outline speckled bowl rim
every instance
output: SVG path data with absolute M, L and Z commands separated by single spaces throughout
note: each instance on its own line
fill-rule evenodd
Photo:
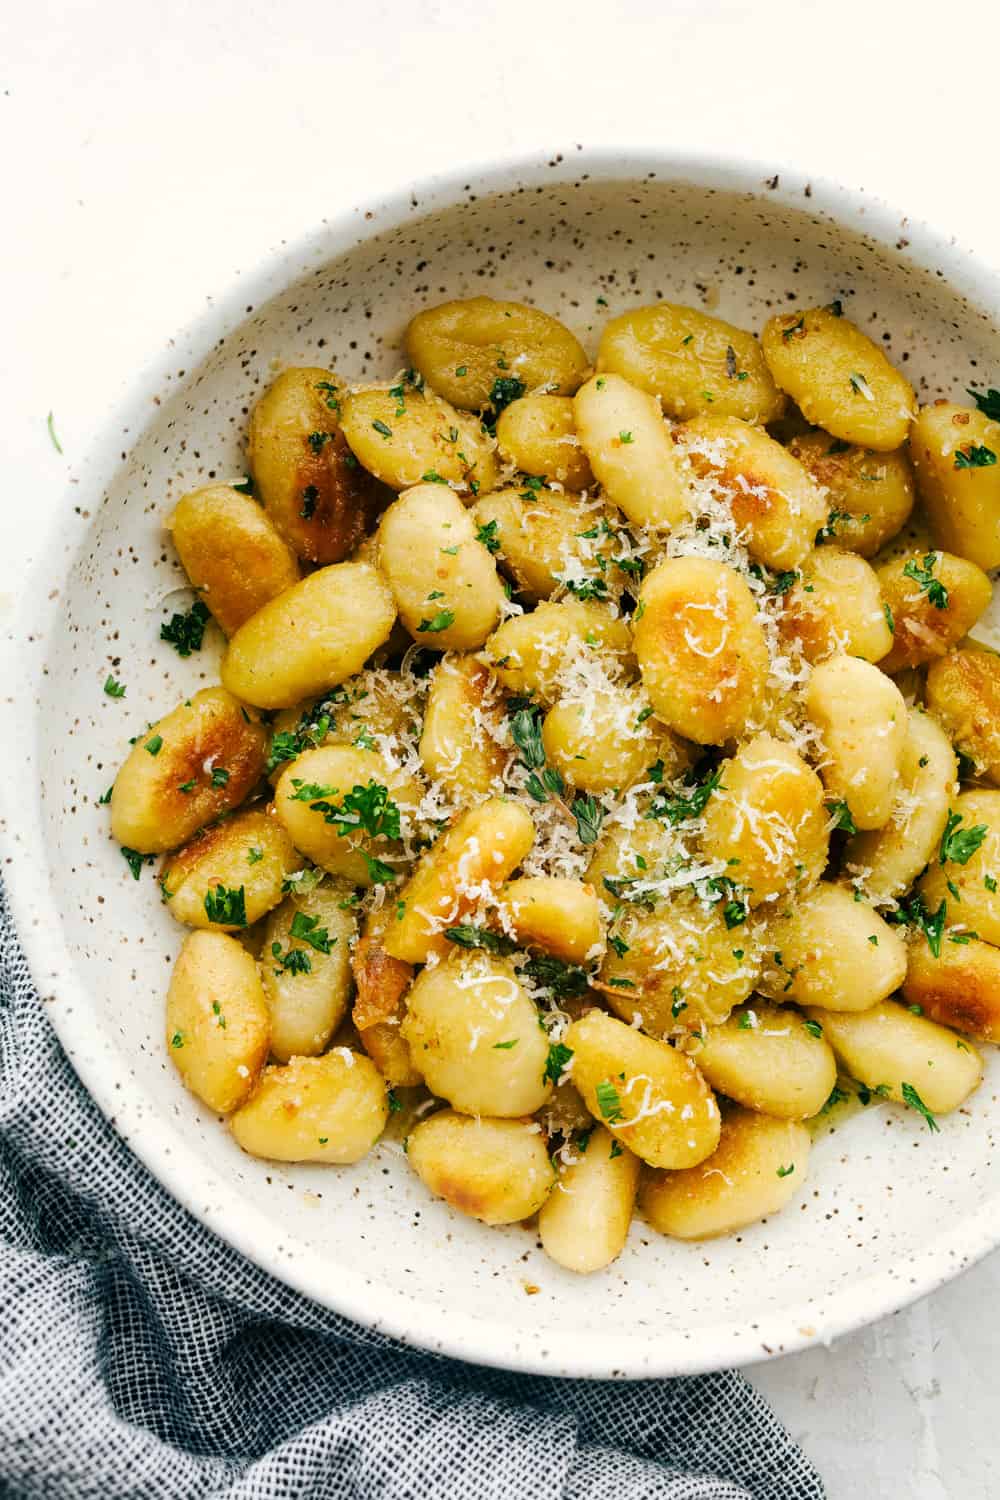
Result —
M 8 896 L 32 973 L 58 1036 L 80 1079 L 131 1149 L 189 1212 L 247 1257 L 288 1285 L 366 1327 L 426 1350 L 526 1373 L 618 1379 L 677 1376 L 751 1363 L 830 1340 L 898 1310 L 940 1286 L 1000 1244 L 1000 1200 L 987 1197 L 976 1212 L 926 1238 L 908 1257 L 837 1292 L 792 1304 L 757 1321 L 753 1312 L 699 1328 L 695 1339 L 674 1328 L 675 1310 L 653 1334 L 648 1327 L 597 1339 L 569 1327 L 521 1328 L 422 1301 L 348 1270 L 309 1250 L 290 1256 L 282 1245 L 281 1224 L 245 1203 L 236 1186 L 208 1167 L 171 1121 L 150 1111 L 115 1046 L 92 1023 L 86 987 L 76 973 L 49 880 L 41 798 L 23 795 L 25 766 L 40 767 L 36 690 L 73 563 L 63 548 L 65 522 L 84 496 L 102 494 L 121 464 L 122 433 L 138 437 L 150 419 L 150 400 L 171 374 L 176 357 L 169 348 L 135 379 L 132 392 L 87 451 L 61 503 L 53 508 L 11 630 L 7 688 L 0 709 L 5 776 L 0 781 L 0 805 L 6 818 Z M 997 285 L 997 270 L 925 223 L 908 219 L 882 200 L 780 163 L 651 148 L 572 148 L 443 173 L 333 218 L 292 246 L 284 246 L 192 320 L 182 335 L 193 360 L 200 361 L 244 320 L 248 302 L 257 307 L 317 264 L 338 256 L 366 238 L 469 199 L 525 187 L 649 180 L 690 183 L 715 192 L 742 194 L 825 217 L 941 277 L 974 304 L 988 305 Z

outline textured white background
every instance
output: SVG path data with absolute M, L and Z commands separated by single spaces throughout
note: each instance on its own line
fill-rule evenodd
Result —
M 645 144 L 750 154 L 864 187 L 945 228 L 1000 267 L 995 69 L 1000 17 L 995 1 L 777 0 L 753 7 L 744 0 L 503 0 L 493 7 L 448 0 L 299 0 L 278 7 L 253 0 L 40 0 L 18 5 L 0 5 L 0 155 L 4 210 L 0 247 L 4 466 L 0 494 L 0 612 L 10 608 L 31 543 L 31 520 L 55 502 L 76 459 L 125 393 L 139 366 L 162 351 L 172 334 L 278 245 L 311 229 L 320 218 L 439 169 L 573 144 Z M 756 1369 L 752 1376 L 818 1463 L 833 1499 L 890 1495 L 912 1500 L 992 1500 L 1000 1491 L 1000 1438 L 995 1391 L 1000 1378 L 1000 1256 L 925 1302 L 841 1343 Z M 60 460 L 45 435 L 51 408 L 66 454 Z

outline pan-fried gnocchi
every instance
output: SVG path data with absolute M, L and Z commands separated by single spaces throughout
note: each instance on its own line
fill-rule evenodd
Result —
M 261 392 L 247 427 L 249 481 L 190 491 L 163 520 L 198 602 L 163 625 L 162 639 L 185 657 L 226 645 L 217 677 L 176 707 L 145 705 L 148 661 L 113 662 L 102 699 L 107 726 L 120 726 L 124 763 L 105 795 L 122 878 L 140 880 L 157 857 L 162 916 L 185 927 L 166 1001 L 166 1046 L 181 1086 L 221 1117 L 244 1152 L 266 1160 L 346 1169 L 375 1152 L 367 1187 L 408 1165 L 448 1215 L 508 1226 L 536 1217 L 541 1248 L 565 1271 L 604 1275 L 626 1244 L 636 1201 L 649 1229 L 688 1240 L 735 1232 L 803 1197 L 812 1122 L 847 1092 L 902 1110 L 912 1132 L 967 1103 L 984 1073 L 979 1045 L 1000 1041 L 1000 786 L 1000 676 L 995 655 L 967 637 L 991 599 L 988 569 L 1000 566 L 1000 425 L 991 388 L 972 407 L 939 401 L 918 411 L 912 387 L 841 303 L 777 314 L 758 337 L 708 313 L 663 302 L 615 317 L 596 338 L 530 305 L 478 296 L 417 311 L 405 331 L 405 369 L 368 384 L 324 368 L 287 367 Z

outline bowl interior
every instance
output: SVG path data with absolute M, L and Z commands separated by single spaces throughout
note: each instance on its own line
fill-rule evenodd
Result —
M 855 205 L 839 225 L 808 198 L 720 190 L 676 180 L 615 181 L 596 177 L 473 193 L 380 230 L 378 220 L 301 260 L 293 281 L 278 267 L 271 298 L 251 308 L 200 362 L 181 344 L 172 379 L 153 392 L 146 428 L 126 441 L 105 493 L 85 497 L 94 515 L 69 577 L 41 688 L 39 755 L 44 767 L 43 834 L 52 889 L 79 985 L 70 1016 L 52 1015 L 75 1055 L 85 1026 L 102 1036 L 101 1084 L 82 1066 L 101 1098 L 120 1083 L 145 1126 L 139 1148 L 176 1194 L 270 1269 L 333 1306 L 427 1345 L 489 1361 L 553 1371 L 638 1375 L 730 1364 L 838 1331 L 928 1286 L 928 1262 L 913 1259 L 1000 1194 L 1000 1166 L 992 1156 L 996 1070 L 969 1105 L 932 1137 L 916 1115 L 873 1108 L 818 1138 L 809 1179 L 786 1214 L 732 1239 L 690 1246 L 662 1239 L 637 1221 L 622 1259 L 602 1275 L 580 1280 L 547 1262 L 531 1229 L 488 1230 L 432 1201 L 403 1161 L 400 1141 L 389 1138 L 354 1169 L 289 1168 L 253 1161 L 235 1148 L 224 1126 L 186 1094 L 168 1060 L 162 1035 L 164 993 L 181 934 L 161 908 L 154 870 L 133 884 L 98 803 L 134 735 L 197 686 L 217 680 L 219 636 L 187 663 L 158 639 L 159 625 L 185 585 L 161 525 L 173 501 L 193 486 L 246 473 L 243 444 L 248 408 L 281 363 L 331 365 L 349 379 L 387 376 L 401 367 L 400 334 L 414 310 L 450 297 L 483 293 L 535 302 L 565 320 L 592 352 L 603 320 L 629 307 L 663 298 L 706 308 L 754 330 L 777 308 L 842 299 L 846 312 L 883 345 L 926 398 L 956 394 L 1000 367 L 1000 337 L 993 322 L 937 271 L 866 235 Z M 101 692 L 109 670 L 127 683 L 127 698 L 114 702 Z M 935 1275 L 943 1279 L 955 1257 L 942 1238 Z

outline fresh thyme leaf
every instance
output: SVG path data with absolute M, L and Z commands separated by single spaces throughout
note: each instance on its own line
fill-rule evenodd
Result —
M 664 819 L 673 826 L 688 819 L 700 816 L 713 792 L 721 787 L 721 770 L 717 769 L 709 773 L 704 781 L 694 786 L 689 795 L 666 793 L 659 793 L 645 814 L 648 819 Z
M 529 706 L 515 711 L 510 717 L 511 734 L 515 744 L 521 753 L 520 757 L 525 767 L 530 770 L 538 770 L 546 764 L 546 758 L 541 737 L 541 712 L 537 707 Z
M 523 972 L 538 985 L 551 991 L 557 999 L 579 998 L 587 992 L 589 985 L 589 975 L 582 967 L 564 962 L 549 955 L 536 955 L 525 964 Z
M 479 949 L 501 956 L 506 956 L 516 951 L 517 944 L 504 934 L 493 932 L 487 929 L 470 924 L 460 924 L 445 930 L 444 935 L 448 941 L 467 949 Z
M 592 795 L 577 796 L 572 805 L 571 810 L 576 821 L 579 840 L 586 847 L 593 845 L 599 836 L 605 813 L 603 808 Z

